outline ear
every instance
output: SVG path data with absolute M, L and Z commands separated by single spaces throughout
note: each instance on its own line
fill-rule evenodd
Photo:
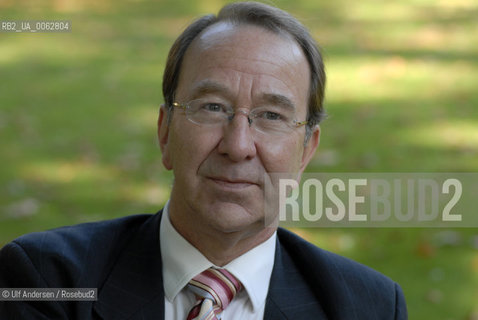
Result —
M 320 127 L 317 125 L 313 130 L 311 136 L 304 147 L 304 149 L 300 168 L 299 173 L 299 177 L 300 177 L 314 155 L 319 145 L 320 139 Z
M 157 124 L 158 126 L 157 130 L 158 138 L 159 143 L 162 155 L 162 162 L 166 169 L 170 171 L 173 167 L 170 157 L 169 144 L 169 127 L 167 111 L 166 107 L 163 103 L 160 108 Z

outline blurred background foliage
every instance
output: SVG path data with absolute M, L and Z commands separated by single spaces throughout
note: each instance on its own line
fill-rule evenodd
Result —
M 162 103 L 161 78 L 167 51 L 174 40 L 188 23 L 197 16 L 217 11 L 225 2 L 220 0 L 168 0 L 154 1 L 132 0 L 82 0 L 26 1 L 0 0 L 0 19 L 66 19 L 72 22 L 72 33 L 0 34 L 0 247 L 21 234 L 72 224 L 158 210 L 168 198 L 172 175 L 162 167 L 155 129 L 158 106 Z M 478 172 L 478 2 L 471 0 L 364 0 L 360 1 L 344 0 L 275 0 L 276 5 L 294 14 L 309 27 L 323 48 L 329 78 L 326 96 L 329 119 L 322 124 L 321 146 L 309 168 L 310 172 Z M 410 319 L 478 319 L 478 230 L 460 229 L 295 229 L 304 237 L 320 246 L 364 263 L 390 276 L 401 284 L 408 301 Z

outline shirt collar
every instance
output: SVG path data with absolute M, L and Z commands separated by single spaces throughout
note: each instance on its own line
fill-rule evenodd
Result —
M 200 252 L 178 233 L 172 225 L 169 218 L 169 201 L 164 207 L 161 219 L 159 238 L 163 268 L 164 289 L 166 298 L 172 302 L 176 296 L 188 283 L 193 277 L 214 265 Z M 276 232 L 275 232 L 269 239 L 232 261 L 224 267 L 236 277 L 243 285 L 251 301 L 254 312 L 265 303 L 274 261 L 276 241 Z
M 255 311 L 264 304 L 268 293 L 270 279 L 274 263 L 276 240 L 276 232 L 269 238 L 269 239 L 242 255 L 232 261 L 223 268 L 225 268 L 239 279 L 247 292 L 252 303 L 253 309 Z

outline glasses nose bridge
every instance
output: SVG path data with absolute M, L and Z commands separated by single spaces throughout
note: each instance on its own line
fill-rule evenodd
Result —
M 231 116 L 229 117 L 229 121 L 232 121 L 237 114 L 241 114 L 245 116 L 247 118 L 249 126 L 251 126 L 253 121 L 253 120 L 250 116 L 250 112 L 242 109 L 242 108 L 240 109 L 236 109 L 236 110 L 232 112 Z

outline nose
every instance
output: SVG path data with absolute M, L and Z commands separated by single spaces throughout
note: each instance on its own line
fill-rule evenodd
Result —
M 247 118 L 249 126 L 251 126 L 252 122 L 252 120 L 249 116 L 249 112 L 246 111 L 241 109 L 239 109 L 235 111 L 233 115 L 229 118 L 230 121 L 234 119 L 233 118 L 238 114 L 241 114 L 245 116 Z
M 251 121 L 246 111 L 239 109 L 237 109 L 229 124 L 225 125 L 223 129 L 223 137 L 219 144 L 218 149 L 219 153 L 228 156 L 233 161 L 237 162 L 253 158 L 257 152 L 253 134 L 250 127 Z

